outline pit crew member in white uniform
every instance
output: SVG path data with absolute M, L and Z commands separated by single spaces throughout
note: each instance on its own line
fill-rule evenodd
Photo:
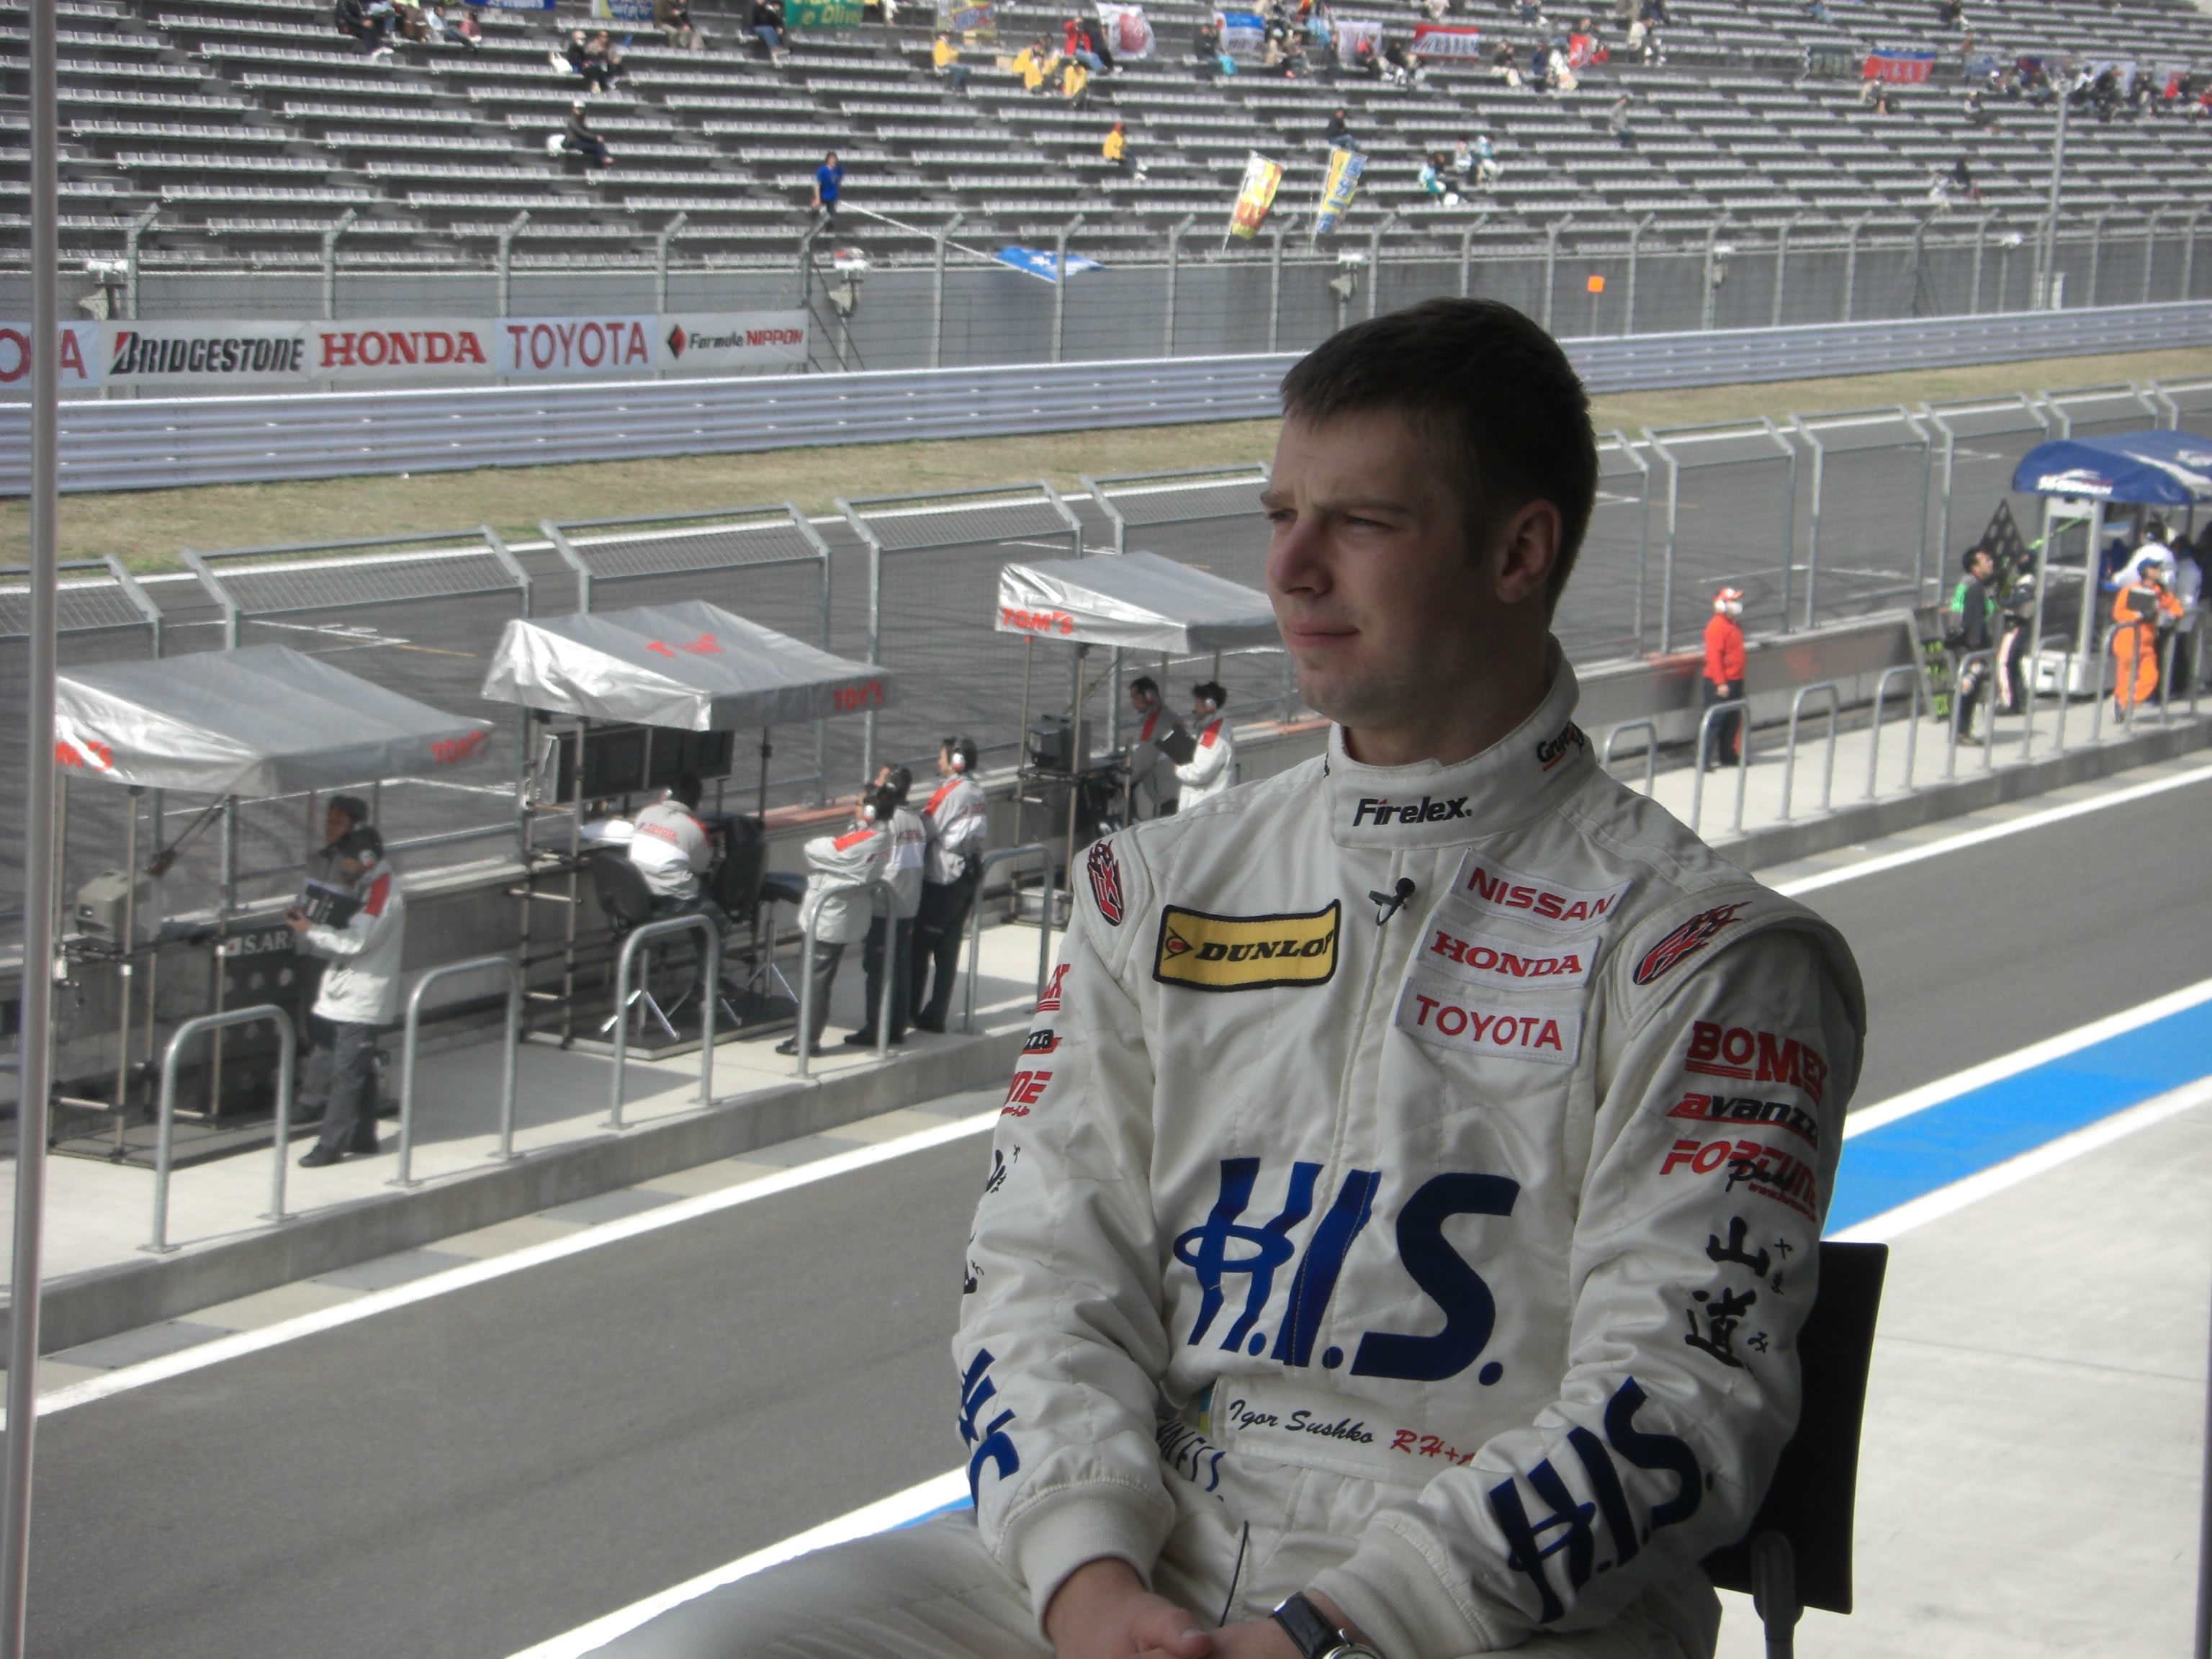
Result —
M 1222 710 L 1227 700 L 1225 690 L 1217 682 L 1204 682 L 1194 687 L 1192 730 L 1196 743 L 1190 762 L 1173 767 L 1173 775 L 1182 786 L 1178 811 L 1187 811 L 1232 788 L 1238 781 L 1233 734 Z
M 1186 733 L 1182 721 L 1164 706 L 1157 682 L 1148 676 L 1139 676 L 1130 683 L 1129 697 L 1139 722 L 1129 756 L 1130 794 L 1133 821 L 1170 815 L 1176 810 L 1181 787 L 1166 742 Z
M 298 1096 L 304 1117 L 319 1105 L 322 1124 L 317 1142 L 299 1161 L 302 1167 L 319 1167 L 340 1162 L 349 1152 L 372 1156 L 378 1151 L 375 1060 L 378 1030 L 398 1014 L 405 931 L 404 901 L 397 872 L 386 859 L 379 831 L 358 821 L 329 846 L 339 878 L 351 886 L 355 907 L 340 927 L 314 922 L 296 906 L 284 915 L 301 951 L 328 961 L 309 1018 L 310 1047 Z
M 890 823 L 896 806 L 893 790 L 876 785 L 863 792 L 852 824 L 842 835 L 818 836 L 805 842 L 802 852 L 809 872 L 799 909 L 799 925 L 814 932 L 815 949 L 811 991 L 809 1054 L 819 1054 L 821 1036 L 828 1020 L 834 981 L 846 945 L 865 939 L 876 911 L 871 884 L 886 873 L 890 851 Z M 799 1035 L 777 1046 L 779 1054 L 797 1055 Z
M 879 768 L 876 785 L 889 793 L 893 803 L 889 831 L 890 845 L 884 872 L 893 889 L 894 913 L 889 924 L 882 915 L 872 916 L 863 951 L 867 1023 L 844 1038 L 847 1046 L 876 1047 L 884 965 L 885 933 L 888 927 L 891 938 L 891 1018 L 888 1042 L 894 1046 L 904 1043 L 909 1018 L 910 977 L 914 930 L 923 887 L 927 836 L 923 819 L 907 805 L 912 782 L 911 770 L 903 765 Z
M 937 764 L 940 782 L 924 806 L 922 816 L 927 836 L 923 886 L 915 926 L 910 975 L 913 1025 L 937 1034 L 945 1031 L 954 990 L 967 918 L 980 883 L 982 855 L 988 838 L 988 809 L 984 790 L 973 778 L 981 752 L 974 738 L 956 736 L 944 740 Z
M 1595 495 L 1595 449 L 1583 392 L 1555 342 L 1502 303 L 1434 300 L 1340 332 L 1292 369 L 1271 484 L 1268 587 L 1304 699 L 1335 720 L 1323 757 L 1105 842 L 1002 1109 L 965 1266 L 956 1407 L 977 1510 L 800 1559 L 669 1612 L 608 1650 L 629 1659 L 782 1655 L 917 1658 L 1445 1659 L 1512 1649 L 1531 1659 L 1697 1659 L 1713 1651 L 1720 1609 L 1698 1562 L 1749 1523 L 1799 1409 L 1795 1336 L 1814 1294 L 1818 1238 L 1862 1047 L 1863 1000 L 1850 955 L 1832 928 L 1715 855 L 1662 810 L 1604 775 L 1573 720 L 1577 682 L 1547 629 Z
M 635 815 L 628 855 L 654 896 L 654 919 L 696 914 L 706 917 L 720 933 L 727 934 L 730 917 L 708 893 L 702 878 L 712 864 L 711 839 L 696 813 L 703 796 L 703 781 L 695 772 L 680 773 L 661 799 Z M 693 995 L 704 995 L 708 959 L 702 940 L 699 945 Z

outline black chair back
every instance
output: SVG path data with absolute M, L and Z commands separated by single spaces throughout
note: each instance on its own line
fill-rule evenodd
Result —
M 759 901 L 762 882 L 767 867 L 768 850 L 759 818 L 740 816 L 729 820 L 725 830 L 725 854 L 715 868 L 712 880 L 712 896 L 733 921 L 742 923 L 750 921 Z
M 1852 1606 L 1852 1544 L 1856 1482 L 1864 1396 L 1888 1250 L 1887 1244 L 1822 1242 L 1816 1301 L 1800 1333 L 1797 1344 L 1803 1383 L 1799 1426 L 1783 1452 L 1764 1502 L 1742 1540 L 1705 1557 L 1703 1567 L 1717 1587 L 1753 1594 L 1752 1540 L 1768 1530 L 1786 1537 L 1794 1557 L 1796 1596 L 1804 1605 L 1847 1615 Z
M 655 908 L 655 896 L 624 850 L 610 849 L 598 854 L 590 865 L 593 890 L 601 909 L 617 934 L 623 934 L 652 919 Z

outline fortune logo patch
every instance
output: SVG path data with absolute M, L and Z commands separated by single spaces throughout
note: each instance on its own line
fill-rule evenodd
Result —
M 1210 991 L 1231 991 L 1321 985 L 1331 980 L 1336 965 L 1340 905 L 1334 902 L 1316 912 L 1253 916 L 1222 916 L 1170 906 L 1162 914 L 1153 976 L 1160 983 Z

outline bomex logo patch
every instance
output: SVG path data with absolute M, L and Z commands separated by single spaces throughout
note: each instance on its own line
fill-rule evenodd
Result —
M 1163 910 L 1152 977 L 1159 982 L 1212 992 L 1322 985 L 1333 978 L 1337 959 L 1340 903 L 1334 901 L 1320 911 L 1244 917 L 1217 915 L 1170 905 Z

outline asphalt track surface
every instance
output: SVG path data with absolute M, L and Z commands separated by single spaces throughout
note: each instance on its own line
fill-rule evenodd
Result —
M 984 1143 L 977 1138 L 889 1162 L 77 1407 L 41 1425 L 29 1650 L 44 1659 L 454 1656 L 495 1659 L 937 1474 L 957 1461 L 948 1340 Z M 2150 999 L 2201 975 L 2212 890 L 2189 866 L 2212 793 L 2205 782 L 1838 884 L 1808 896 L 1851 939 L 1869 985 L 1873 1034 L 1862 1106 Z

